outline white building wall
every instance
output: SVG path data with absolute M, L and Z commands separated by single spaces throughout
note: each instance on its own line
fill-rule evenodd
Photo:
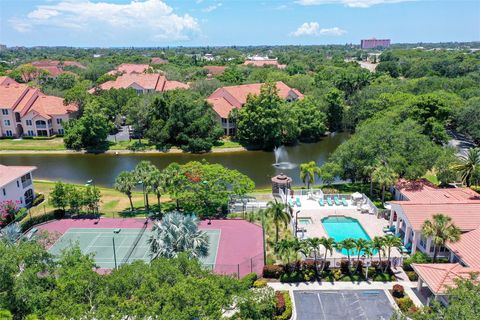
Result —
M 21 177 L 7 184 L 0 187 L 0 202 L 9 200 L 14 201 L 19 201 L 19 206 L 24 207 L 26 206 L 24 194 L 28 189 L 32 189 L 33 195 L 34 193 L 33 179 L 32 183 L 25 187 L 24 188 L 22 184 Z
M 0 106 L 0 120 L 1 136 L 7 136 L 7 130 L 9 130 L 12 132 L 12 136 L 16 136 L 16 124 L 13 110 L 12 109 L 8 109 L 4 107 Z M 3 115 L 2 109 L 8 110 L 8 115 Z M 6 120 L 11 122 L 10 123 L 9 125 L 5 123 Z

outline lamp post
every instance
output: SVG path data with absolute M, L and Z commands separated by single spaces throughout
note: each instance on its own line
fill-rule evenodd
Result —
M 146 218 L 148 215 L 146 203 L 146 194 L 145 185 L 143 181 L 137 181 L 139 182 L 137 183 L 142 185 L 143 196 L 144 200 L 144 207 Z
M 265 212 L 266 211 L 262 210 L 261 219 L 262 217 L 262 235 L 263 239 L 262 244 L 263 242 L 263 251 L 264 265 L 266 265 L 266 247 L 265 230 L 265 221 L 264 223 Z
M 120 229 L 116 229 L 112 232 L 114 232 L 114 234 L 112 238 L 113 251 L 114 261 L 114 265 L 116 270 L 118 269 L 117 264 L 116 254 L 115 239 L 115 234 L 117 234 L 122 230 Z

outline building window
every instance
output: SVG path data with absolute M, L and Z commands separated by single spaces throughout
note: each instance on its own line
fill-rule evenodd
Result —
M 10 126 L 11 123 L 10 120 L 4 120 L 5 127 L 6 126 Z
M 27 133 L 28 136 L 34 136 L 34 131 L 32 130 L 28 130 Z
M 28 189 L 24 194 L 25 202 L 26 206 L 30 206 L 34 199 L 34 194 L 32 190 L 33 189 Z
M 46 128 L 46 122 L 42 120 L 38 120 L 34 123 L 36 123 L 36 127 L 39 128 Z
M 63 135 L 64 135 L 64 129 L 58 129 L 58 134 Z
M 64 119 L 58 118 L 56 120 L 57 125 L 58 124 L 62 124 L 63 120 Z
M 227 119 L 226 118 L 222 118 L 222 124 L 226 124 L 227 123 Z
M 21 187 L 20 186 L 20 184 L 18 180 L 16 181 L 17 185 L 17 188 Z
M 37 130 L 37 136 L 48 136 L 48 131 L 46 130 Z
M 4 115 L 8 115 L 9 114 L 9 110 L 7 109 L 2 109 L 2 114 Z
M 6 196 L 6 189 L 4 188 L 1 190 L 3 191 L 3 195 Z
M 5 132 L 7 137 L 12 137 L 13 135 L 12 131 L 10 130 L 6 130 L 6 132 Z
M 32 120 L 26 120 L 26 125 L 28 126 L 32 126 Z

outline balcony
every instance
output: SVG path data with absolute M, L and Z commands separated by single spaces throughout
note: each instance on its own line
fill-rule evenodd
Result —
M 32 185 L 32 180 L 29 179 L 27 180 L 22 181 L 22 186 L 24 189 Z
M 47 127 L 47 125 L 45 124 L 36 124 L 36 128 L 39 129 L 46 129 Z

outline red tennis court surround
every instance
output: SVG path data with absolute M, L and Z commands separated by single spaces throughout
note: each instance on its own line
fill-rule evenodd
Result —
M 215 229 L 220 230 L 220 237 L 214 270 L 215 273 L 224 274 L 235 274 L 241 277 L 251 272 L 255 272 L 260 275 L 264 264 L 263 258 L 262 227 L 243 220 L 232 219 L 230 220 L 212 220 L 210 224 L 206 221 L 201 221 L 199 227 L 204 230 L 209 229 Z M 127 218 L 123 219 L 117 218 L 101 218 L 100 220 L 86 219 L 65 219 L 48 222 L 37 227 L 41 230 L 54 231 L 64 234 L 69 228 L 85 228 L 89 229 L 96 228 L 133 228 L 138 229 L 143 227 L 144 219 Z M 151 228 L 152 222 L 150 221 L 147 228 Z

